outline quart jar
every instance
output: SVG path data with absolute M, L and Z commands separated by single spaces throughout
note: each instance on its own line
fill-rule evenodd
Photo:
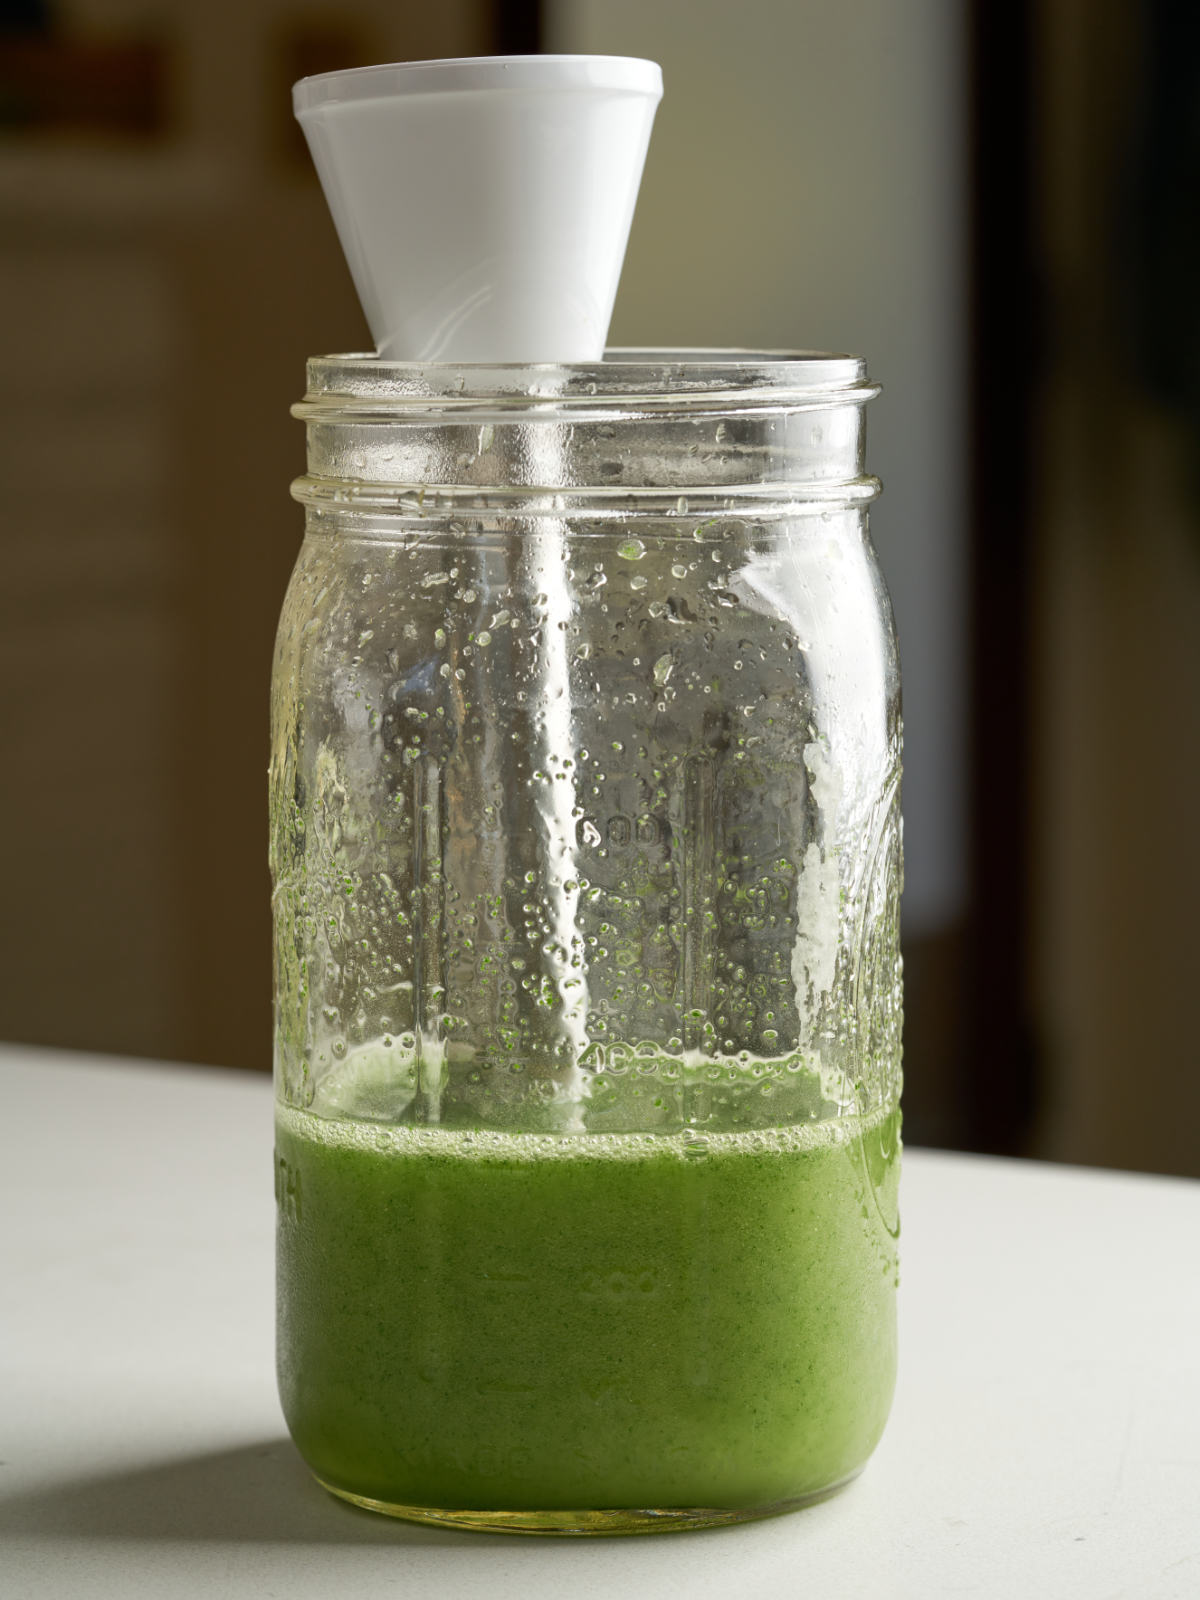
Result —
M 735 1521 L 805 1504 L 855 1475 L 881 1436 L 894 1384 L 901 1003 L 898 951 L 900 711 L 891 611 L 866 528 L 876 481 L 864 475 L 864 404 L 874 393 L 858 358 L 820 355 L 625 352 L 592 367 L 416 367 L 356 356 L 313 360 L 307 372 L 308 473 L 295 486 L 308 526 L 280 621 L 273 693 L 271 852 L 275 886 L 279 1382 L 288 1427 L 318 1480 L 357 1504 L 419 1520 L 527 1531 L 605 1532 Z

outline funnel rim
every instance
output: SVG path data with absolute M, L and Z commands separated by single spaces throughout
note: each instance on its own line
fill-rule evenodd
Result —
M 298 80 L 293 86 L 293 109 L 298 118 L 345 104 L 431 93 L 524 93 L 560 90 L 632 94 L 661 99 L 663 89 L 660 65 L 645 58 L 608 55 L 548 54 L 445 58 L 408 62 L 380 63 L 316 74 Z

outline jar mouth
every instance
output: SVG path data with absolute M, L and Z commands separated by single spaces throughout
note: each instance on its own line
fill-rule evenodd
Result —
M 595 363 L 560 364 L 396 362 L 365 352 L 312 357 L 307 364 L 307 394 L 292 410 L 301 419 L 418 409 L 424 412 L 493 409 L 504 411 L 568 412 L 580 420 L 588 414 L 697 410 L 754 411 L 778 407 L 790 411 L 866 403 L 880 391 L 867 377 L 865 360 L 855 355 L 798 350 L 614 348 Z

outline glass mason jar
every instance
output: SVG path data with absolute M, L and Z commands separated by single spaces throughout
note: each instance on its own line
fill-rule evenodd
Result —
M 866 529 L 876 481 L 864 475 L 864 404 L 875 392 L 855 357 L 630 352 L 589 367 L 417 367 L 352 356 L 312 360 L 307 375 L 308 474 L 296 484 L 308 528 L 280 620 L 273 692 L 271 851 L 275 885 L 279 1376 L 285 1415 L 300 1450 L 323 1485 L 356 1503 L 414 1519 L 530 1531 L 602 1532 L 735 1521 L 804 1504 L 855 1475 L 881 1436 L 894 1384 L 901 1003 L 898 949 L 900 710 L 891 610 Z

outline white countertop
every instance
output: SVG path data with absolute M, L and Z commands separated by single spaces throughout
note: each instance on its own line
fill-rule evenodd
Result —
M 724 1529 L 627 1539 L 562 1540 L 469 1534 L 395 1523 L 337 1502 L 312 1483 L 287 1438 L 274 1391 L 271 1097 L 266 1077 L 12 1048 L 0 1050 L 0 1282 L 0 1595 L 6 1600 L 276 1596 L 294 1600 L 410 1595 L 526 1600 L 548 1597 L 826 1597 L 830 1599 L 1193 1600 L 1200 1596 L 1200 1183 L 911 1151 L 904 1158 L 900 1389 L 885 1439 L 860 1480 L 834 1499 L 789 1517 Z

